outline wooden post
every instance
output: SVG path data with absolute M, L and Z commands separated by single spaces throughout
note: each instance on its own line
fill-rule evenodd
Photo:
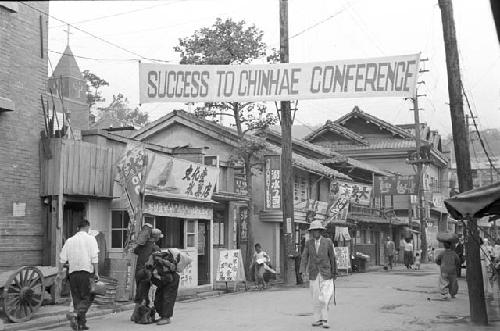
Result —
M 281 165 L 282 204 L 283 218 L 283 242 L 284 256 L 283 267 L 284 265 L 283 279 L 286 284 L 291 284 L 294 280 L 294 270 L 295 266 L 291 257 L 295 254 L 294 249 L 294 235 L 295 237 L 293 185 L 294 181 L 292 163 L 292 147 L 291 132 L 292 122 L 290 101 L 282 101 L 280 106 L 281 110 L 281 126 L 282 142 Z M 288 36 L 288 0 L 280 0 L 280 63 L 288 63 L 289 59 Z
M 418 102 L 418 95 L 412 98 L 413 104 L 413 108 L 415 124 L 416 152 L 417 170 L 418 186 L 418 190 L 417 194 L 418 198 L 418 203 L 420 226 L 420 239 L 421 237 L 420 247 L 422 252 L 421 255 L 421 260 L 426 262 L 427 252 L 426 221 L 424 217 L 424 198 L 423 191 L 424 193 L 423 182 L 423 165 L 420 154 L 421 148 L 420 126 Z
M 465 126 L 463 107 L 462 91 L 459 62 L 459 57 L 456 38 L 452 4 L 451 0 L 438 0 L 441 11 L 448 77 L 448 90 L 450 102 L 450 109 L 452 124 L 452 132 L 454 143 L 458 179 L 460 192 L 471 190 L 473 186 L 471 171 L 470 158 L 469 143 L 466 139 L 467 133 Z M 468 215 L 466 222 L 467 231 L 466 229 L 465 244 L 467 253 L 466 257 L 467 271 L 467 279 L 470 307 L 471 321 L 476 324 L 483 325 L 488 325 L 488 319 L 485 302 L 482 272 L 480 263 L 479 242 L 479 237 L 477 229 L 477 221 Z

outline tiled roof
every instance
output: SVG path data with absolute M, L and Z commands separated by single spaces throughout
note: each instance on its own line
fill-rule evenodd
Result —
M 83 76 L 73 54 L 68 44 L 66 48 L 54 70 L 52 76 L 54 78 L 59 78 L 60 76 L 65 77 L 71 77 L 76 79 L 83 80 Z
M 151 123 L 135 133 L 132 137 L 143 139 L 156 131 L 156 129 L 161 129 L 163 123 L 176 116 L 179 116 L 189 121 L 193 122 L 210 129 L 226 137 L 230 136 L 236 147 L 236 145 L 239 138 L 236 130 L 204 119 L 196 116 L 183 110 L 174 110 L 174 111 Z M 340 178 L 350 180 L 350 177 L 328 167 L 324 166 L 318 162 L 299 155 L 296 153 L 292 153 L 292 163 L 296 166 L 305 170 L 331 177 Z M 244 136 L 246 140 L 264 143 L 267 149 L 274 153 L 281 155 L 281 148 L 266 142 L 262 138 L 248 134 Z
M 391 124 L 376 117 L 360 110 L 358 106 L 355 106 L 353 110 L 349 113 L 336 120 L 335 123 L 342 125 L 351 118 L 356 117 L 360 117 L 367 121 L 372 123 L 389 131 L 395 135 L 399 135 L 402 138 L 406 138 L 408 139 L 413 138 L 413 135 L 401 128 L 395 125 Z
M 367 150 L 386 149 L 415 149 L 416 147 L 415 140 L 394 139 L 380 138 L 372 138 L 367 140 L 370 145 L 331 145 L 330 149 L 338 152 L 343 151 Z
M 327 122 L 320 128 L 314 131 L 305 137 L 304 136 L 304 140 L 308 141 L 312 141 L 318 136 L 322 134 L 327 131 L 330 131 L 345 137 L 349 139 L 364 145 L 367 145 L 367 143 L 364 138 L 364 137 L 342 126 L 337 123 L 327 120 Z

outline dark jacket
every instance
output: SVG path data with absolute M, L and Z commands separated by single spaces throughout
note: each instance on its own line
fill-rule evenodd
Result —
M 436 261 L 437 264 L 440 265 L 441 273 L 453 274 L 456 273 L 456 269 L 461 266 L 461 262 L 459 257 L 453 250 L 449 249 L 446 249 L 446 250 L 442 252 L 437 256 Z
M 321 273 L 323 279 L 330 279 L 337 276 L 337 266 L 332 241 L 327 238 L 321 237 L 318 251 L 316 254 L 315 241 L 314 237 L 306 242 L 301 261 L 300 269 L 302 273 L 306 270 L 306 266 L 308 266 L 309 280 L 315 280 L 318 274 Z

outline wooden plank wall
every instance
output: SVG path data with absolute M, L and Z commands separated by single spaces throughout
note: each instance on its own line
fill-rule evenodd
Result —
M 41 167 L 42 179 L 41 196 L 59 195 L 59 171 L 63 170 L 63 193 L 69 195 L 78 195 L 102 197 L 112 197 L 114 155 L 115 153 L 113 149 L 81 141 L 55 139 L 51 139 L 50 146 L 52 153 L 52 158 L 50 159 L 43 157 Z

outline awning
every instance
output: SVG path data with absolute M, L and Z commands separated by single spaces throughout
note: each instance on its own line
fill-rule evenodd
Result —
M 475 218 L 480 218 L 484 216 L 496 215 L 500 215 L 500 182 L 497 183 L 458 194 L 451 198 L 445 200 L 445 206 L 453 218 L 458 219 L 463 219 L 468 217 Z
M 441 214 L 448 214 L 448 210 L 446 208 L 442 207 L 431 207 L 430 210 L 433 211 L 437 212 Z

